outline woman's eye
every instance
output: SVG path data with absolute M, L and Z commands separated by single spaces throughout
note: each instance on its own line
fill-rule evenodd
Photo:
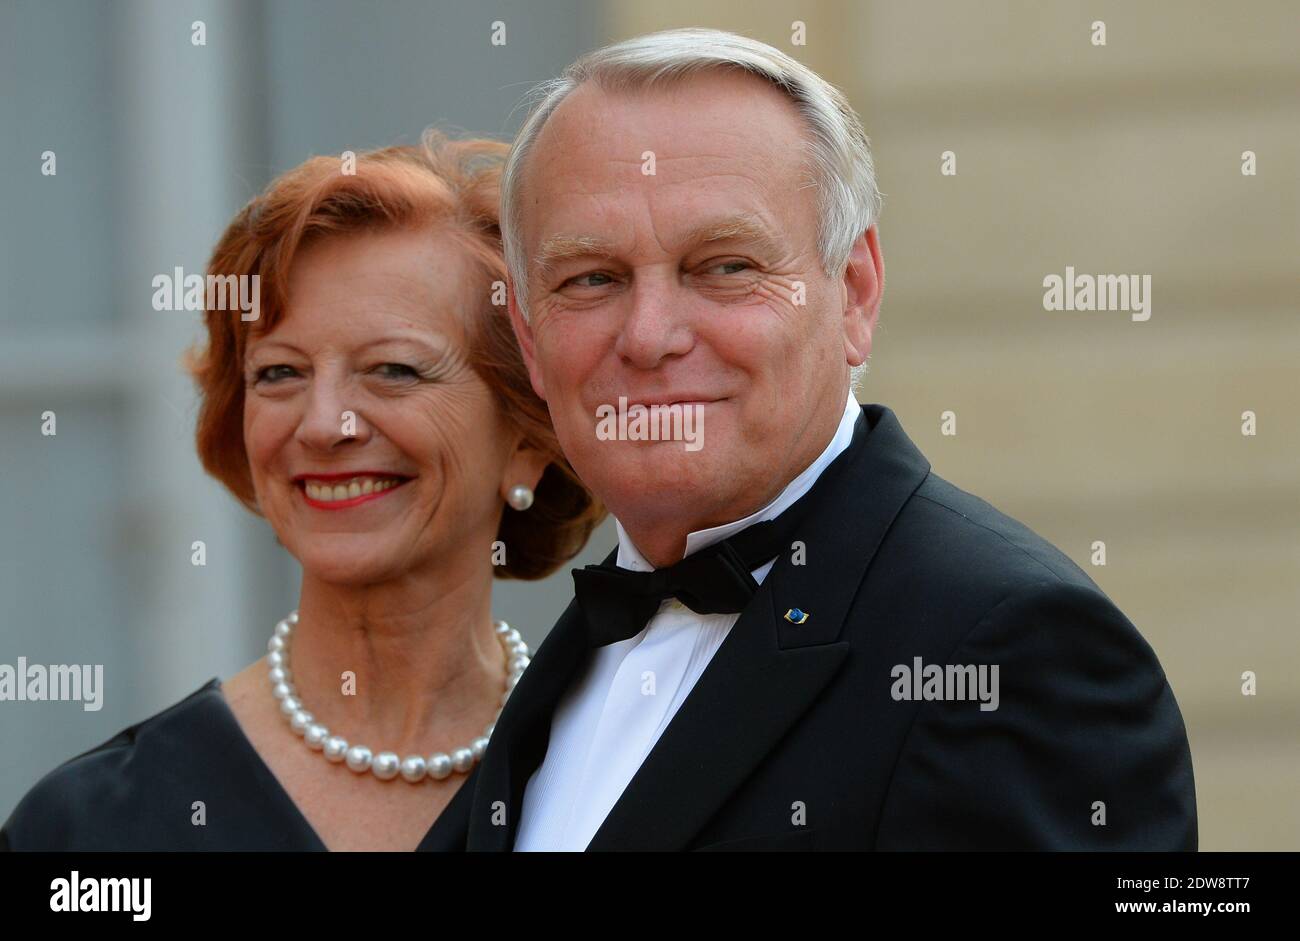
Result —
M 260 368 L 255 375 L 256 381 L 276 382 L 281 379 L 288 378 L 297 372 L 291 367 L 284 364 L 276 364 Z
M 374 372 L 385 378 L 398 379 L 415 378 L 419 378 L 419 372 L 413 367 L 405 364 L 397 363 L 385 363 L 375 367 Z

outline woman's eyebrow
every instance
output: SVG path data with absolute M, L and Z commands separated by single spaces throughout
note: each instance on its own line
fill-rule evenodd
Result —
M 450 339 L 441 334 L 420 334 L 398 333 L 373 338 L 354 348 L 354 352 L 363 353 L 373 348 L 386 345 L 401 345 L 416 346 L 436 355 L 444 355 L 455 350 L 457 346 Z M 287 350 L 299 355 L 306 355 L 302 350 L 288 341 L 277 339 L 268 339 L 249 346 L 245 358 L 251 358 L 255 353 L 276 348 Z
M 302 356 L 302 351 L 293 344 L 281 339 L 258 339 L 249 343 L 244 354 L 246 359 L 251 357 L 258 352 L 274 348 L 281 348 Z
M 363 344 L 357 348 L 357 352 L 365 352 L 376 347 L 403 345 L 415 346 L 435 355 L 441 356 L 456 351 L 456 345 L 447 337 L 441 334 L 409 334 L 401 333 L 377 337 Z

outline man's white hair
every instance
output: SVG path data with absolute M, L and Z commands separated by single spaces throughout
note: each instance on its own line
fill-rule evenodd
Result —
M 536 86 L 531 95 L 536 100 L 511 149 L 502 177 L 500 224 L 505 258 L 521 314 L 527 319 L 528 264 L 520 236 L 520 188 L 525 164 L 546 121 L 570 92 L 590 81 L 611 92 L 652 87 L 711 69 L 737 69 L 769 81 L 793 101 L 807 126 L 809 137 L 805 144 L 818 192 L 818 251 L 824 272 L 832 278 L 842 277 L 853 243 L 879 218 L 882 198 L 877 186 L 869 142 L 860 120 L 842 93 L 815 73 L 777 48 L 737 34 L 704 28 L 682 28 L 641 36 L 592 51 L 569 66 L 559 77 Z M 853 367 L 850 387 L 855 387 L 866 366 Z

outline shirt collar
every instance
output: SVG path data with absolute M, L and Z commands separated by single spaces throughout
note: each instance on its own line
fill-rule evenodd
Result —
M 742 519 L 690 533 L 687 538 L 685 556 L 721 541 L 755 523 L 773 519 L 807 492 L 830 463 L 849 446 L 852 440 L 855 423 L 861 412 L 861 407 L 850 389 L 838 427 L 830 442 L 816 459 L 787 485 L 776 498 L 762 508 Z M 615 518 L 619 543 L 617 561 L 619 567 L 637 571 L 652 571 L 655 567 L 647 561 L 636 547 L 619 521 Z

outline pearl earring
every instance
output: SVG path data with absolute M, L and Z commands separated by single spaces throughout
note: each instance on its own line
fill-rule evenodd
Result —
M 522 484 L 517 484 L 510 489 L 507 497 L 507 501 L 512 508 L 518 511 L 524 511 L 530 508 L 534 501 L 534 494 L 532 489 Z

